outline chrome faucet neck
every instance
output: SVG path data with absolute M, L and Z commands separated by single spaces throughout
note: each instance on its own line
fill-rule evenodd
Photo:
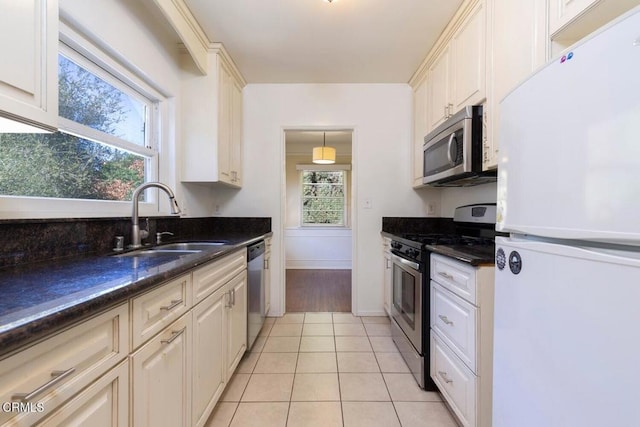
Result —
M 171 188 L 164 184 L 159 182 L 147 182 L 139 186 L 134 190 L 132 198 L 132 241 L 131 248 L 138 248 L 142 246 L 141 241 L 141 233 L 139 225 L 139 197 L 142 192 L 148 188 L 157 188 L 163 190 L 168 196 L 170 200 L 171 213 L 175 215 L 182 213 L 175 199 L 175 196 Z

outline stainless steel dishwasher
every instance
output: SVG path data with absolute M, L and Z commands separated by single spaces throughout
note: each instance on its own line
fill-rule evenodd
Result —
M 247 350 L 251 349 L 252 345 L 259 334 L 264 322 L 266 315 L 265 308 L 265 301 L 264 276 L 265 272 L 264 265 L 265 242 L 261 241 L 248 247 L 248 263 L 247 267 L 248 275 L 248 308 L 247 312 L 248 317 L 247 322 L 248 326 L 247 339 Z

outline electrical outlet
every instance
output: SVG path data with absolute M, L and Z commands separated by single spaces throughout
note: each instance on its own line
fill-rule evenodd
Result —
M 372 209 L 372 199 L 370 198 L 365 198 L 363 201 L 363 208 L 366 209 Z
M 213 214 L 217 216 L 221 215 L 222 214 L 221 209 L 219 204 L 217 204 L 214 206 L 214 210 Z
M 426 211 L 427 215 L 435 216 L 436 212 L 436 204 L 433 202 L 428 202 L 427 204 Z

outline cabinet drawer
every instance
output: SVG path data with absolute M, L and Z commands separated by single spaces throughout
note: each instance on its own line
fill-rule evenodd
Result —
M 476 410 L 477 378 L 432 330 L 431 333 L 431 361 L 430 374 L 434 381 L 449 404 L 461 422 L 463 426 L 476 426 Z
M 151 291 L 137 297 L 132 300 L 132 350 L 138 347 L 189 310 L 192 306 L 191 297 L 191 275 L 186 275 L 166 283 Z
M 431 281 L 431 326 L 439 335 L 456 353 L 469 368 L 476 373 L 476 344 L 477 308 L 444 288 L 436 282 Z
M 204 299 L 213 292 L 225 284 L 234 277 L 245 269 L 247 262 L 246 249 L 244 248 L 204 266 L 193 273 L 194 300 L 194 304 L 196 304 Z
M 431 279 L 437 282 L 454 293 L 473 304 L 476 304 L 477 299 L 476 272 L 474 267 L 468 265 L 440 255 L 432 254 L 430 259 L 431 261 Z
M 50 414 L 60 405 L 125 358 L 128 352 L 129 313 L 127 304 L 123 304 L 56 335 L 8 358 L 0 361 L 0 402 L 15 402 L 24 404 L 23 408 L 31 405 L 35 410 L 23 412 L 0 411 L 0 426 L 10 421 L 12 425 L 32 425 L 39 419 Z M 43 410 L 38 412 L 40 405 Z
M 128 422 L 129 384 L 129 361 L 125 361 L 108 372 L 50 416 L 38 423 L 37 427 L 73 426 L 110 427 L 127 426 Z

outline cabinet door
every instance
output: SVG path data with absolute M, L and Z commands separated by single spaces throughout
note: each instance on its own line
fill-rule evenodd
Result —
M 191 350 L 192 346 L 191 313 L 188 313 L 169 326 L 152 339 L 131 356 L 132 370 L 132 401 L 133 426 L 182 426 L 187 427 L 191 425 L 191 374 Z
M 21 123 L 26 123 L 41 129 L 53 131 L 57 128 L 58 105 L 57 96 L 58 4 L 58 0 L 0 0 L 0 26 L 4 36 L 0 38 L 1 63 L 0 68 L 0 130 L 19 130 L 25 132 L 34 130 L 28 126 L 19 127 Z M 2 117 L 14 118 L 17 122 L 5 122 Z
M 451 105 L 449 105 L 450 69 L 450 45 L 446 45 L 429 68 L 428 73 L 428 81 L 427 85 L 428 89 L 427 116 L 427 132 L 432 130 L 447 119 L 451 113 Z
M 414 133 L 413 156 L 413 186 L 416 187 L 422 186 L 423 170 L 423 150 L 424 138 L 427 132 L 427 114 L 428 92 L 427 77 L 416 86 L 413 92 L 414 108 Z
M 602 1 L 600 0 L 550 0 L 549 5 L 549 25 L 550 33 L 552 34 L 571 21 L 589 8 Z
M 196 426 L 204 425 L 226 385 L 225 378 L 226 373 L 224 360 L 225 352 L 225 305 L 228 295 L 225 288 L 222 288 L 212 294 L 194 308 L 193 314 L 193 419 Z
M 391 314 L 391 309 L 392 277 L 392 265 L 390 253 L 387 248 L 384 253 L 384 306 L 385 310 L 390 317 Z
M 128 426 L 129 376 L 129 364 L 127 360 L 112 369 L 82 392 L 76 396 L 54 413 L 36 425 L 45 427 L 68 426 L 115 427 L 124 427 Z
M 265 252 L 264 278 L 263 276 L 264 284 L 264 291 L 265 293 L 264 298 L 265 310 L 264 312 L 268 317 L 270 308 L 271 280 L 271 268 L 270 270 L 271 256 L 270 243 L 267 243 L 267 249 Z
M 547 54 L 547 40 L 545 36 L 546 10 L 543 2 L 533 2 L 526 0 L 488 0 L 488 11 L 490 18 L 488 60 L 491 71 L 489 81 L 489 90 L 488 101 L 484 111 L 487 128 L 485 143 L 483 149 L 483 169 L 491 169 L 497 166 L 499 148 L 498 143 L 499 138 L 498 131 L 500 116 L 500 101 L 514 88 L 537 68 L 546 62 Z
M 242 99 L 242 88 L 233 80 L 230 85 L 231 91 L 231 113 L 232 117 L 231 134 L 230 165 L 231 181 L 233 185 L 240 187 L 242 184 L 242 164 L 243 152 L 242 129 L 242 116 L 243 112 Z
M 227 288 L 230 293 L 230 300 L 228 305 L 227 320 L 227 379 L 231 378 L 246 349 L 247 341 L 247 274 L 245 270 L 243 272 L 230 281 Z
M 231 74 L 223 62 L 219 59 L 220 63 L 219 68 L 219 107 L 218 130 L 218 161 L 219 181 L 224 182 L 228 184 L 232 184 L 231 167 L 232 119 L 232 86 L 233 84 Z
M 485 99 L 486 75 L 486 9 L 484 1 L 479 1 L 473 8 L 453 36 L 451 43 L 452 56 L 451 103 L 453 107 L 449 113 L 454 114 L 465 106 L 479 104 Z

